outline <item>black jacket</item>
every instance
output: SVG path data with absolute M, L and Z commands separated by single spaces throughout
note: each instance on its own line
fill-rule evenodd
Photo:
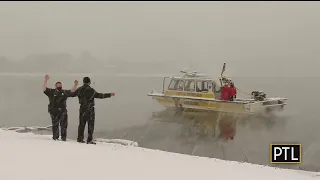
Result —
M 80 109 L 87 108 L 91 108 L 95 106 L 95 102 L 94 100 L 95 98 L 102 99 L 109 98 L 111 97 L 111 93 L 100 93 L 96 92 L 93 88 L 86 84 L 84 84 L 84 85 L 80 87 L 73 93 L 71 93 L 71 97 L 73 97 L 77 96 L 79 100 L 80 108 Z
M 60 90 L 60 91 L 56 89 L 46 88 L 47 89 L 43 92 L 48 96 L 49 100 L 48 111 L 51 112 L 53 111 L 51 110 L 63 109 L 61 110 L 66 110 L 67 104 L 66 102 L 68 97 L 71 97 L 71 90 Z

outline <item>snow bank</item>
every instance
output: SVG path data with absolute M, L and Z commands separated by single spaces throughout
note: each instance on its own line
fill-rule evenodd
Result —
M 233 162 L 214 159 L 197 157 L 135 147 L 121 146 L 122 145 L 101 143 L 94 145 L 80 144 L 72 141 L 68 142 L 53 141 L 50 136 L 38 135 L 0 130 L 0 180 L 7 180 L 86 180 L 90 179 L 95 180 L 104 180 L 108 179 L 125 180 L 129 179 L 146 180 L 177 180 L 181 179 L 185 180 L 208 179 L 237 180 L 290 180 L 306 180 L 315 178 L 314 173 L 299 171 L 287 170 L 242 163 Z

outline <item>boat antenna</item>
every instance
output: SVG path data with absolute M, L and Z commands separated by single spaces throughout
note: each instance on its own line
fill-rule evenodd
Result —
M 226 63 L 224 63 L 223 66 L 221 74 L 221 78 L 224 72 L 226 67 Z
M 222 82 L 223 74 L 225 70 L 226 66 L 226 63 L 224 63 L 222 68 L 220 82 L 222 88 Z

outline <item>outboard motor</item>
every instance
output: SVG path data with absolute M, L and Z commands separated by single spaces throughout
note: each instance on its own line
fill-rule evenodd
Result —
M 251 94 L 253 99 L 257 101 L 264 101 L 266 97 L 266 94 L 262 91 L 253 91 Z

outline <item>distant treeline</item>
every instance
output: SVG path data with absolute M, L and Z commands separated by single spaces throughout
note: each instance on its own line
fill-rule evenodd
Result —
M 87 52 L 83 52 L 79 57 L 74 57 L 73 55 L 66 53 L 44 54 L 36 54 L 30 55 L 19 61 L 13 61 L 5 57 L 0 57 L 0 72 L 31 72 L 29 73 L 36 72 L 86 72 L 99 71 L 103 71 L 104 67 L 105 67 L 105 63 L 99 60 Z
M 18 61 L 13 61 L 5 57 L 0 57 L 0 73 L 14 72 L 25 73 L 39 73 L 46 72 L 57 73 L 61 72 L 66 73 L 109 73 L 134 73 L 138 74 L 143 73 L 165 73 L 178 72 L 180 71 L 179 67 L 176 67 L 176 63 L 160 62 L 155 62 L 151 60 L 148 62 L 138 62 L 122 60 L 118 59 L 102 60 L 98 59 L 87 52 L 85 52 L 76 57 L 70 54 L 66 53 L 44 54 L 36 54 L 30 55 Z

